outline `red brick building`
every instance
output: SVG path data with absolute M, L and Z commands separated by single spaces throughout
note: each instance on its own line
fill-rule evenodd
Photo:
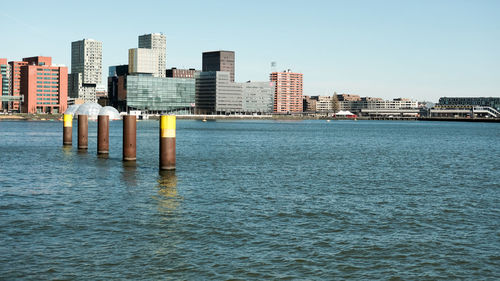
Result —
M 14 102 L 12 110 L 19 110 L 24 113 L 63 113 L 67 107 L 67 89 L 68 69 L 64 66 L 52 66 L 52 61 L 51 57 L 32 57 L 28 58 L 24 58 L 22 62 L 8 62 L 11 66 L 12 80 L 11 95 L 21 95 L 25 98 L 21 107 L 18 102 Z
M 303 74 L 299 73 L 294 73 L 289 70 L 282 72 L 274 72 L 270 74 L 270 80 L 275 83 L 274 111 L 276 113 L 294 113 L 303 111 Z
M 197 70 L 192 68 L 188 69 L 178 69 L 174 67 L 170 69 L 167 69 L 166 72 L 166 77 L 179 78 L 190 78 L 194 79 L 195 77 L 195 73 L 199 72 L 201 72 Z

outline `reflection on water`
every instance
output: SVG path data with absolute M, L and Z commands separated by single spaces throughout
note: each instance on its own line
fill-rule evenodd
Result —
M 122 161 L 123 164 L 122 177 L 125 184 L 130 187 L 134 187 L 137 186 L 137 165 L 135 161 Z
M 62 145 L 62 150 L 65 156 L 71 156 L 72 154 L 72 146 L 68 145 L 64 145 L 63 147 Z
M 109 153 L 104 153 L 106 154 L 97 154 L 97 157 L 101 159 L 108 159 L 109 157 Z
M 158 178 L 158 195 L 160 195 L 155 198 L 158 202 L 158 207 L 160 212 L 171 212 L 175 210 L 179 205 L 182 198 L 178 195 L 177 190 L 177 177 L 174 171 L 160 171 Z

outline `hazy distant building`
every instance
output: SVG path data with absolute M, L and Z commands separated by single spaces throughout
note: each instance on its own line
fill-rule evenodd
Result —
M 278 72 L 274 72 L 270 74 L 270 80 L 275 83 L 274 111 L 276 113 L 294 113 L 303 111 L 303 74 L 299 73 L 295 73 L 288 70 L 289 71 Z
M 152 73 L 154 77 L 165 77 L 166 61 L 166 36 L 160 33 L 154 33 L 142 35 L 138 37 L 138 47 L 141 49 L 150 49 L 154 58 L 155 65 L 154 65 Z
M 235 55 L 234 51 L 225 51 L 222 50 L 218 51 L 204 52 L 202 56 L 202 72 L 213 71 L 221 71 L 230 73 L 230 82 L 235 82 Z
M 170 69 L 167 69 L 166 72 L 166 77 L 177 78 L 190 78 L 194 79 L 195 78 L 195 74 L 200 71 L 193 68 L 187 69 L 178 69 L 174 67 Z
M 68 78 L 68 93 L 70 98 L 91 102 L 97 102 L 96 91 L 96 86 L 102 84 L 102 42 L 91 39 L 83 39 L 83 40 L 72 42 L 71 55 L 71 73 Z

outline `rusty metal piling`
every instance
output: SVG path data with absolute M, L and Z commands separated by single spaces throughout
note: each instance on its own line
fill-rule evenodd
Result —
M 88 149 L 88 116 L 86 115 L 78 115 L 78 149 L 84 149 L 84 150 Z
M 132 115 L 123 116 L 123 161 L 136 161 L 136 116 Z
M 97 145 L 97 154 L 109 154 L 109 116 L 107 115 L 99 115 L 98 118 Z

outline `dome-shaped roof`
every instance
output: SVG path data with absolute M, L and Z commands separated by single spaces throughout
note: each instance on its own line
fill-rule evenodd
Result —
M 113 120 L 120 120 L 121 118 L 120 113 L 114 107 L 110 106 L 105 106 L 100 109 L 98 115 L 108 115 L 110 121 Z
M 69 106 L 68 106 L 67 110 L 63 113 L 65 114 L 69 114 L 74 115 L 76 111 L 77 111 L 80 106 L 81 105 L 74 104 Z
M 76 111 L 74 115 L 76 116 L 81 115 L 88 115 L 88 119 L 91 120 L 97 120 L 97 117 L 102 106 L 96 103 L 89 102 L 81 105 L 79 107 Z

